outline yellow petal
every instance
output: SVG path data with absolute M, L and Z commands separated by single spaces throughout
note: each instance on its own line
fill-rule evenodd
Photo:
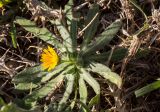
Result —
M 42 68 L 44 69 L 48 69 L 48 71 L 49 71 L 55 68 L 56 65 L 58 64 L 59 58 L 57 54 L 53 48 L 49 46 L 48 45 L 48 49 L 44 49 L 42 54 L 41 55 L 41 59 L 40 60 L 42 63 Z

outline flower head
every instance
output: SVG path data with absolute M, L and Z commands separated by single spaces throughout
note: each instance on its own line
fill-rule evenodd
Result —
M 52 47 L 48 46 L 48 48 L 43 50 L 43 52 L 41 56 L 41 60 L 39 60 L 43 63 L 42 64 L 43 69 L 48 69 L 49 72 L 50 70 L 54 69 L 57 64 L 59 60 L 59 58 L 56 52 Z

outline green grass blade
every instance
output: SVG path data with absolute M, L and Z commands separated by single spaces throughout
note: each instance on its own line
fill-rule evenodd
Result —
M 136 97 L 139 97 L 144 95 L 159 88 L 160 88 L 160 80 L 154 82 L 150 84 L 148 84 L 148 85 L 143 87 L 143 88 L 136 90 L 135 93 Z
M 122 83 L 122 81 L 121 77 L 117 74 L 113 72 L 111 72 L 111 70 L 106 66 L 102 64 L 98 63 L 92 63 L 90 67 L 91 71 L 94 72 L 98 73 L 100 75 L 111 82 L 115 84 L 120 88 Z
M 85 55 L 89 55 L 94 52 L 95 52 L 109 43 L 113 38 L 116 34 L 120 28 L 122 23 L 121 20 L 116 20 L 116 21 L 112 23 L 109 27 L 106 28 L 104 32 L 103 32 L 97 37 L 96 41 L 87 46 L 85 50 L 84 48 L 82 51 L 82 53 L 85 57 Z
M 69 98 L 69 97 L 73 90 L 74 80 L 74 75 L 72 74 L 66 74 L 67 83 L 65 92 L 63 96 L 63 97 L 59 103 L 58 110 L 61 110 L 63 106 L 63 104 L 67 103 L 66 102 Z
M 12 26 L 10 34 L 12 39 L 12 43 L 14 48 L 17 48 L 17 44 L 16 33 L 16 28 L 14 23 L 12 23 Z
M 38 28 L 34 22 L 21 17 L 16 17 L 15 22 L 16 23 L 22 26 L 25 30 L 30 32 L 32 33 L 37 37 L 50 44 L 56 47 L 60 50 L 62 51 L 60 52 L 64 52 L 65 50 L 63 46 L 57 39 L 55 35 L 51 33 L 48 29 L 44 28 Z
M 87 46 L 91 40 L 94 36 L 97 30 L 97 29 L 99 22 L 99 15 L 96 16 L 97 13 L 98 15 L 99 9 L 99 5 L 97 4 L 93 4 L 90 8 L 88 13 L 87 16 L 86 22 L 85 25 L 86 27 L 89 23 L 90 24 L 85 31 L 84 35 L 84 39 L 81 47 L 82 49 L 86 49 Z
M 80 74 L 83 78 L 93 89 L 96 94 L 100 94 L 100 86 L 98 82 L 90 75 L 91 74 L 86 71 L 87 70 L 81 69 L 81 72 L 83 73 Z
M 145 22 L 148 22 L 148 18 L 144 11 L 142 10 L 140 6 L 139 7 L 135 0 L 129 0 L 130 3 L 134 6 L 142 13 L 145 18 Z
M 89 109 L 90 108 L 94 105 L 98 104 L 100 100 L 100 94 L 99 94 L 95 96 L 90 100 L 90 101 L 88 105 Z

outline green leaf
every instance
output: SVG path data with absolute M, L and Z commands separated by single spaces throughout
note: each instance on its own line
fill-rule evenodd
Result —
M 98 82 L 90 75 L 91 74 L 86 71 L 87 70 L 81 69 L 81 72 L 83 73 L 80 74 L 83 78 L 93 89 L 96 94 L 100 94 L 100 86 Z
M 122 81 L 121 77 L 117 74 L 113 72 L 111 72 L 111 70 L 106 66 L 102 64 L 98 63 L 92 63 L 89 69 L 90 71 L 98 73 L 100 75 L 111 82 L 115 84 L 120 88 L 122 83 Z
M 71 20 L 73 19 L 73 13 L 72 8 L 74 4 L 73 5 L 73 0 L 69 0 L 67 4 L 65 6 L 65 10 L 64 11 L 66 14 L 67 22 L 67 24 L 70 28 L 71 24 Z
M 98 104 L 100 100 L 100 94 L 98 94 L 92 98 L 89 103 L 88 106 L 90 108 L 94 105 Z
M 124 48 L 117 48 L 119 49 L 115 49 L 112 54 L 111 59 L 112 62 L 116 62 L 121 60 L 125 58 L 125 56 L 127 56 L 128 49 Z M 91 60 L 99 62 L 99 61 L 102 62 L 107 61 L 110 55 L 110 53 L 113 51 L 110 51 L 102 53 L 89 56 L 88 58 Z M 150 51 L 147 49 L 139 49 L 137 53 L 135 54 L 135 58 L 138 59 L 144 57 L 149 54 Z
M 69 97 L 73 90 L 74 80 L 74 75 L 72 74 L 66 74 L 67 82 L 65 93 L 64 93 L 63 97 L 59 103 L 58 110 L 61 110 L 62 109 L 62 105 L 66 103 L 66 102 L 69 98 Z
M 91 111 L 86 104 L 85 104 L 81 101 L 77 101 L 79 100 L 75 101 L 83 107 L 83 110 L 80 110 L 80 112 L 91 112 Z
M 10 34 L 12 39 L 12 43 L 14 48 L 17 48 L 17 43 L 16 34 L 16 30 L 15 25 L 16 24 L 12 23 L 11 31 Z
M 28 100 L 26 101 L 30 102 L 34 101 L 39 99 L 37 98 L 42 98 L 46 96 L 47 94 L 56 89 L 57 85 L 61 83 L 63 81 L 65 74 L 66 74 L 72 70 L 73 68 L 73 66 L 69 66 L 68 68 L 59 74 L 58 75 L 58 76 L 49 81 L 41 88 L 33 91 L 30 95 L 26 96 L 24 100 Z
M 87 13 L 87 18 L 85 23 L 85 27 L 89 24 L 90 24 L 85 31 L 84 35 L 84 39 L 81 47 L 83 48 L 81 49 L 86 49 L 87 46 L 91 40 L 94 36 L 97 30 L 97 29 L 99 22 L 99 15 L 96 16 L 96 14 L 98 14 L 99 9 L 99 5 L 97 4 L 93 4 L 90 8 L 88 14 Z
M 26 110 L 19 107 L 15 104 L 11 102 L 12 103 L 9 103 L 5 105 L 0 108 L 0 112 L 43 112 L 41 110 L 36 108 L 33 110 Z
M 60 33 L 62 38 L 63 38 L 63 43 L 66 47 L 67 50 L 72 53 L 76 51 L 77 43 L 77 21 L 79 20 L 74 17 L 73 16 L 73 10 L 72 10 L 74 3 L 73 5 L 73 0 L 69 0 L 67 4 L 66 3 L 64 11 L 66 15 L 66 16 L 60 20 L 53 21 L 53 19 L 51 22 L 56 24 L 57 27 Z M 75 14 L 74 15 L 75 17 Z
M 22 79 L 18 79 L 19 81 L 18 82 L 14 82 L 15 84 L 15 89 L 20 90 L 26 90 L 33 89 L 39 86 L 42 82 L 42 78 L 46 76 L 47 72 L 41 72 L 33 74 L 29 77 L 27 76 L 29 75 L 24 76 L 26 77 Z
M 23 99 L 29 102 L 32 102 L 38 100 L 39 98 L 43 98 L 44 97 L 48 94 L 53 90 L 57 88 L 56 87 L 63 81 L 64 76 L 65 75 L 61 74 L 59 75 L 50 81 L 46 84 L 45 85 L 45 86 L 39 89 L 35 90 L 29 95 L 28 95 Z
M 5 103 L 1 97 L 0 98 L 0 106 L 5 105 Z
M 38 28 L 34 22 L 21 17 L 16 17 L 15 22 L 16 23 L 21 25 L 25 30 L 30 32 L 32 33 L 37 37 L 50 44 L 56 47 L 62 51 L 60 52 L 64 52 L 65 50 L 62 44 L 57 40 L 59 38 L 55 38 L 57 37 L 48 30 L 49 29 L 43 28 Z
M 85 112 L 90 112 L 86 104 L 87 102 L 87 98 L 88 92 L 87 91 L 87 87 L 84 80 L 82 76 L 80 74 L 79 83 L 79 91 L 80 99 L 81 109 Z
M 62 21 L 57 19 L 55 20 L 51 20 L 50 22 L 56 25 L 56 26 L 58 30 L 61 35 L 61 36 L 63 39 L 63 43 L 67 50 L 71 52 L 72 52 L 72 40 L 71 40 L 69 32 L 66 27 L 62 22 Z
M 107 72 L 111 72 L 111 69 L 106 66 L 102 64 L 98 63 L 94 62 L 96 63 L 91 63 L 89 67 L 89 71 L 98 72 L 104 72 L 102 71 Z
M 32 89 L 37 87 L 39 85 L 32 83 L 20 83 L 16 85 L 15 88 L 15 89 L 20 90 L 27 90 Z
M 103 32 L 97 37 L 95 42 L 93 42 L 84 49 L 82 49 L 82 53 L 85 57 L 85 55 L 89 55 L 93 53 L 94 52 L 95 52 L 109 43 L 113 38 L 116 34 L 120 28 L 122 23 L 121 20 L 117 19 L 119 20 L 117 20 L 110 25 L 110 26 L 106 28 L 104 32 Z
M 70 64 L 69 62 L 65 62 L 63 63 L 62 63 L 57 66 L 55 67 L 57 68 L 55 68 L 44 76 L 43 78 L 42 76 L 41 82 L 45 82 L 52 78 L 54 76 L 58 74 L 59 73 L 60 73 L 66 69 Z
M 127 56 L 128 49 L 126 48 L 117 48 L 119 49 L 115 49 L 113 52 L 112 57 L 111 55 L 111 60 L 112 62 L 116 62 L 121 60 L 125 58 L 125 56 Z M 110 53 L 113 51 L 109 51 L 107 52 L 106 52 L 98 54 L 92 55 L 89 57 L 87 57 L 91 60 L 98 61 L 102 62 L 107 61 L 110 55 Z M 150 50 L 146 49 L 139 49 L 137 53 L 135 55 L 136 60 L 137 59 L 147 56 L 150 52 Z
M 15 98 L 14 101 L 15 104 L 19 107 L 26 110 L 27 112 L 31 112 L 34 111 L 32 112 L 39 111 L 40 111 L 40 106 L 37 106 L 37 102 L 36 101 L 34 102 L 26 102 L 25 100 L 21 99 L 19 99 Z
M 63 23 L 59 20 L 52 21 L 54 20 L 50 21 L 55 24 L 56 24 L 56 26 L 58 30 L 61 35 L 62 39 L 63 37 L 63 42 L 66 47 L 66 49 L 70 52 L 75 52 L 76 51 L 77 43 L 77 31 L 78 27 L 77 26 L 77 21 L 79 21 L 75 19 L 77 18 L 73 18 L 71 21 L 71 25 L 70 34 L 65 25 L 63 25 Z
M 111 61 L 115 62 L 120 60 L 124 59 L 127 54 L 128 49 L 124 48 L 117 48 L 119 49 L 115 49 L 113 52 L 112 56 L 111 57 Z M 109 51 L 104 53 L 93 55 L 92 55 L 88 58 L 95 61 L 101 61 L 102 62 L 107 61 L 110 55 L 111 51 Z
M 143 87 L 143 88 L 136 90 L 135 93 L 136 97 L 139 97 L 144 95 L 159 88 L 160 88 L 160 80 L 154 82 L 150 84 L 148 84 L 148 85 Z
M 57 107 L 58 104 L 54 102 L 50 102 L 50 104 L 49 105 L 45 105 L 44 110 L 44 112 L 52 112 L 57 111 L 58 105 Z
M 79 83 L 79 89 L 80 101 L 84 103 L 85 104 L 86 104 L 87 98 L 87 94 L 88 94 L 86 85 L 82 76 L 80 74 Z
M 20 110 L 22 111 L 20 111 L 19 107 L 18 109 L 15 104 L 11 103 L 8 104 L 1 107 L 0 112 L 24 112 L 24 111 Z
M 26 90 L 35 88 L 42 83 L 46 82 L 47 81 L 56 75 L 61 73 L 62 71 L 66 70 L 70 63 L 69 62 L 66 62 L 62 63 L 60 65 L 56 66 L 56 68 L 49 72 L 43 72 L 41 66 L 31 67 L 23 71 L 18 74 L 13 78 L 12 82 L 16 84 L 15 87 L 16 89 L 21 90 Z
M 67 105 L 65 103 L 63 106 L 64 108 L 60 111 L 58 111 L 58 104 L 54 102 L 51 102 L 49 105 L 45 106 L 44 112 L 72 112 L 71 108 Z
M 150 50 L 147 48 L 142 49 L 144 48 L 140 49 L 139 49 L 135 55 L 136 60 L 137 59 L 145 57 L 150 53 Z
M 71 35 L 72 45 L 73 52 L 75 52 L 77 49 L 77 29 L 78 31 L 77 21 L 75 17 L 74 19 L 72 19 L 71 23 L 71 27 L 70 31 Z
M 12 82 L 17 84 L 18 83 L 25 83 L 30 82 L 28 83 L 33 82 L 36 80 L 37 80 L 37 81 L 41 79 L 40 75 L 38 78 L 39 73 L 43 70 L 42 69 L 40 65 L 39 66 L 31 67 L 24 70 L 18 73 L 12 80 Z

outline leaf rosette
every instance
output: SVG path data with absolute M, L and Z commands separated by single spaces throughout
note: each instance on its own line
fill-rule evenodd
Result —
M 70 0 L 66 6 L 64 12 L 66 12 L 66 23 L 68 24 L 68 28 L 63 24 L 62 20 L 50 20 L 50 22 L 56 25 L 59 32 L 63 40 L 58 40 L 56 35 L 55 35 L 45 28 L 38 28 L 35 23 L 31 21 L 24 18 L 18 17 L 16 18 L 15 23 L 20 25 L 27 31 L 33 33 L 37 37 L 41 39 L 49 44 L 53 46 L 61 52 L 61 54 L 59 57 L 57 54 L 53 53 L 53 49 L 49 47 L 50 54 L 54 55 L 56 59 L 53 59 L 54 66 L 50 67 L 41 65 L 29 68 L 19 73 L 14 77 L 12 82 L 15 83 L 16 89 L 23 90 L 34 90 L 23 99 L 29 102 L 33 102 L 46 96 L 51 92 L 56 89 L 58 85 L 64 81 L 66 82 L 66 86 L 64 94 L 58 105 L 57 110 L 58 111 L 62 110 L 63 104 L 67 102 L 73 90 L 75 94 L 74 100 L 71 102 L 70 107 L 73 108 L 75 104 L 75 100 L 79 97 L 79 101 L 85 105 L 89 102 L 87 98 L 88 94 L 87 87 L 86 83 L 93 88 L 96 96 L 92 98 L 89 103 L 90 107 L 95 104 L 98 103 L 100 94 L 100 85 L 94 77 L 92 73 L 99 75 L 108 80 L 114 84 L 119 88 L 121 87 L 122 81 L 121 77 L 105 65 L 99 61 L 104 60 L 105 54 L 99 55 L 95 52 L 101 49 L 111 41 L 116 34 L 120 28 L 122 23 L 121 20 L 117 20 L 107 27 L 101 34 L 97 36 L 94 42 L 92 41 L 95 36 L 96 30 L 98 26 L 99 20 L 99 15 L 95 17 L 96 14 L 99 13 L 99 7 L 97 4 L 93 4 L 90 8 L 88 12 L 85 24 L 86 27 L 88 25 L 87 29 L 84 32 L 82 45 L 77 44 L 79 19 L 75 18 L 72 10 L 73 4 L 72 0 Z M 49 55 L 47 60 L 43 59 L 48 57 L 44 54 L 42 54 L 42 62 L 50 59 Z M 49 71 L 44 70 L 43 68 L 49 68 Z M 83 110 L 88 110 L 83 107 L 82 104 Z M 47 55 L 48 50 L 45 50 Z M 109 53 L 105 56 L 108 57 Z M 47 64 L 53 64 L 48 62 Z M 60 58 L 58 61 L 58 57 Z

